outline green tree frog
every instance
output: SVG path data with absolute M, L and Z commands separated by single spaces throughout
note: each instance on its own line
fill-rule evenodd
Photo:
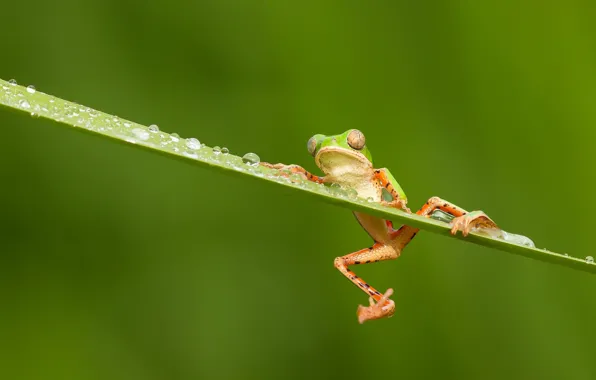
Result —
M 407 202 L 406 194 L 387 168 L 374 168 L 371 154 L 367 147 L 364 134 L 357 129 L 351 129 L 341 134 L 330 136 L 319 134 L 315 135 L 308 140 L 307 147 L 309 152 L 314 158 L 316 164 L 324 174 L 323 177 L 311 174 L 299 165 L 272 164 L 262 161 L 263 166 L 274 169 L 282 169 L 299 175 L 310 181 L 321 183 L 335 183 L 345 187 L 355 189 L 359 197 L 372 199 L 373 201 L 411 213 L 410 209 L 406 206 Z M 392 222 L 360 212 L 354 212 L 356 219 L 375 242 L 372 246 L 335 259 L 333 264 L 349 280 L 369 296 L 369 306 L 358 306 L 357 315 L 359 323 L 394 315 L 395 303 L 389 298 L 394 291 L 390 288 L 383 295 L 348 268 L 354 265 L 365 264 L 398 258 L 405 247 L 416 235 L 419 229 L 405 225 L 395 229 Z M 438 197 L 431 197 L 415 214 L 428 217 L 437 209 L 453 216 L 451 233 L 455 234 L 460 230 L 465 237 L 473 229 L 498 229 L 497 225 L 482 211 L 468 212 L 457 206 Z

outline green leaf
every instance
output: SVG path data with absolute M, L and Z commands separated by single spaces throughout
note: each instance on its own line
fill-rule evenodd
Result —
M 359 211 L 442 235 L 493 248 L 503 251 L 596 274 L 596 265 L 586 260 L 541 249 L 532 248 L 478 233 L 472 233 L 465 238 L 460 234 L 453 236 L 447 223 L 386 207 L 357 198 L 344 189 L 320 185 L 298 179 L 291 179 L 280 175 L 278 171 L 258 166 L 251 165 L 248 159 L 246 164 L 241 157 L 216 151 L 191 138 L 187 139 L 160 131 L 153 127 L 148 127 L 46 94 L 8 82 L 1 80 L 0 103 L 5 106 L 28 114 L 34 117 L 46 118 L 77 130 L 103 136 L 118 142 L 161 154 L 165 157 L 176 159 L 195 165 L 276 184 L 285 187 L 302 194 L 307 194 L 351 210 Z

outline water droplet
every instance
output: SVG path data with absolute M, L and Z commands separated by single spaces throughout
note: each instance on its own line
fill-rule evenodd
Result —
M 367 200 L 367 202 L 374 202 L 374 199 L 371 197 L 369 197 L 365 200 Z
M 148 140 L 150 137 L 149 133 L 144 129 L 138 128 L 136 128 L 132 130 L 132 133 L 138 138 L 142 140 Z
M 18 103 L 21 108 L 26 108 L 24 109 L 30 108 L 30 105 L 28 101 L 24 99 L 21 99 Z
M 177 133 L 174 133 L 170 134 L 170 139 L 174 142 L 178 142 L 180 141 L 180 137 Z
M 353 188 L 347 188 L 346 190 L 348 198 L 352 199 L 356 199 L 358 195 L 357 191 Z
M 569 257 L 569 254 L 565 253 L 564 254 L 565 257 Z
M 15 86 L 17 85 L 17 81 L 15 79 L 11 79 L 8 81 L 11 85 Z
M 159 127 L 155 124 L 153 124 L 149 126 L 148 129 L 150 132 L 155 133 L 159 132 Z
M 525 236 L 504 231 L 505 230 L 493 229 L 485 230 L 489 232 L 493 231 L 497 233 L 497 238 L 501 238 L 503 240 L 510 242 L 514 244 L 520 245 L 532 248 L 536 248 L 534 242 L 529 238 Z
M 348 195 L 344 188 L 339 184 L 337 183 L 333 183 L 329 185 L 328 190 L 329 193 L 335 196 L 342 197 L 347 197 Z
M 34 112 L 31 112 L 30 116 L 34 118 L 38 118 L 39 116 L 39 114 Z
M 201 144 L 199 140 L 195 138 L 190 138 L 186 139 L 186 145 L 189 149 L 196 150 L 200 149 L 201 148 Z
M 221 148 L 218 146 L 214 146 L 212 149 L 214 154 L 217 155 L 221 154 Z
M 197 152 L 196 154 L 193 150 L 186 150 L 184 153 L 184 155 L 188 157 L 195 158 L 195 159 L 198 158 Z
M 242 158 L 243 163 L 244 163 L 250 166 L 256 166 L 259 164 L 260 160 L 259 156 L 254 153 L 246 153 Z
M 222 147 L 221 150 L 222 154 L 225 155 L 229 154 L 229 149 L 225 147 Z
M 27 86 L 26 91 L 31 94 L 34 94 L 36 92 L 36 88 L 32 85 L 28 85 L 30 86 Z
M 433 219 L 438 220 L 445 223 L 451 223 L 454 217 L 451 215 L 439 209 L 435 209 L 431 214 L 430 217 Z
M 590 264 L 594 264 L 595 260 L 594 262 L 594 257 L 590 256 L 587 256 L 585 260 L 586 260 L 586 262 Z

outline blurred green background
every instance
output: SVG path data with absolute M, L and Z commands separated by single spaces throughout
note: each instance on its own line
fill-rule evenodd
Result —
M 596 379 L 595 276 L 422 232 L 397 261 L 358 267 L 357 273 L 381 290 L 394 287 L 397 312 L 394 318 L 357 325 L 355 310 L 368 299 L 334 269 L 332 259 L 370 245 L 370 239 L 347 211 L 271 185 L 206 170 L 0 109 L 1 140 L 0 371 L 1 379 L 222 379 L 227 378 Z M 295 163 L 316 170 L 305 143 L 315 133 L 333 134 L 357 127 L 365 133 L 377 167 L 389 167 L 406 191 L 413 209 L 435 194 L 469 209 L 483 209 L 505 229 L 531 236 L 538 246 L 580 257 L 594 255 L 592 235 L 596 125 L 596 34 L 594 2 L 401 2 L 233 1 L 129 2 L 100 0 L 47 2 L 3 2 L 0 77 L 125 118 L 228 148 L 237 155 L 255 151 L 265 161 Z

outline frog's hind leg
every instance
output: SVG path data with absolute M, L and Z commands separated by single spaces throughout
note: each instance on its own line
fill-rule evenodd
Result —
M 439 209 L 455 217 L 451 223 L 452 227 L 451 232 L 454 236 L 461 229 L 463 236 L 467 236 L 470 231 L 474 228 L 499 229 L 496 223 L 491 219 L 482 211 L 475 211 L 469 212 L 451 203 L 436 197 L 431 197 L 426 203 L 417 213 L 418 215 L 429 216 L 434 210 Z
M 431 197 L 415 214 L 427 217 L 434 211 L 438 209 L 443 211 L 455 217 L 452 223 L 452 228 L 451 233 L 454 234 L 460 229 L 465 237 L 473 227 L 488 228 L 498 228 L 496 224 L 482 211 L 475 211 L 469 212 L 453 204 L 438 197 Z M 399 254 L 416 235 L 420 229 L 404 225 L 398 229 L 394 229 L 391 221 L 386 221 L 391 244 Z
M 379 261 L 396 259 L 399 255 L 392 245 L 380 243 L 375 243 L 372 247 L 363 249 L 345 256 L 336 258 L 334 264 L 337 269 L 353 283 L 370 296 L 370 306 L 367 307 L 359 306 L 357 313 L 359 322 L 362 323 L 368 320 L 377 319 L 393 315 L 395 311 L 395 305 L 393 301 L 387 298 L 392 294 L 393 290 L 389 288 L 384 295 L 371 286 L 347 267 L 351 265 L 366 264 Z

